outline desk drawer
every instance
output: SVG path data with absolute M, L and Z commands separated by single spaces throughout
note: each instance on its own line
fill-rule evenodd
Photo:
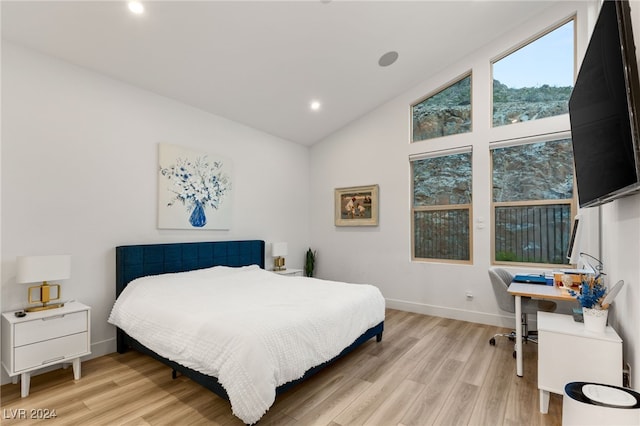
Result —
M 79 312 L 69 313 L 51 317 L 22 322 L 15 324 L 14 342 L 14 346 L 17 347 L 47 340 L 69 335 L 88 331 L 88 319 L 87 317 L 88 311 L 81 311 Z
M 62 362 L 68 359 L 74 358 L 89 353 L 88 342 L 88 333 L 84 332 L 19 347 L 14 348 L 15 372 Z
M 568 335 L 564 331 L 556 332 L 538 329 L 538 388 L 562 395 L 566 384 L 572 382 L 580 381 L 607 384 L 617 386 L 622 386 L 622 343 L 602 340 L 595 334 L 591 335 L 581 330 L 581 335 Z

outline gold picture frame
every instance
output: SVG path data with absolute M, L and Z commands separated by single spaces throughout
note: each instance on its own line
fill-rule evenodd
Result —
M 364 186 L 340 188 L 336 188 L 334 192 L 335 196 L 335 226 L 378 226 L 379 196 L 379 189 L 378 185 L 371 185 L 369 186 Z

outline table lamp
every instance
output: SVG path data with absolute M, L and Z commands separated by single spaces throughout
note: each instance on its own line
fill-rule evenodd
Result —
M 279 271 L 285 270 L 285 260 L 284 258 L 287 254 L 287 242 L 279 242 L 277 243 L 272 243 L 272 255 L 274 258 L 274 270 Z
M 59 284 L 50 284 L 46 281 L 55 280 L 62 280 L 70 278 L 70 255 L 52 255 L 48 256 L 21 256 L 17 257 L 17 268 L 16 279 L 17 283 L 27 283 L 42 282 L 41 285 L 28 287 L 28 298 L 29 304 L 41 303 L 41 306 L 26 307 L 25 311 L 31 312 L 57 308 L 62 307 L 64 303 L 57 303 L 49 304 L 50 301 L 60 300 L 61 293 Z M 52 288 L 56 289 L 56 297 L 52 298 L 51 293 Z

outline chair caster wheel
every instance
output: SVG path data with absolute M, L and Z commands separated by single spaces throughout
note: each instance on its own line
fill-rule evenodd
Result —
M 491 338 L 489 341 L 489 343 L 491 346 L 495 346 L 496 343 L 495 338 Z
M 515 337 L 510 336 L 507 338 L 511 341 L 515 341 Z
M 517 358 L 517 354 L 516 351 L 513 351 L 512 355 L 515 360 Z

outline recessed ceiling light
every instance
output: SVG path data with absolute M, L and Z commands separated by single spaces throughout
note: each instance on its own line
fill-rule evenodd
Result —
M 379 66 L 384 67 L 388 66 L 394 63 L 398 58 L 398 52 L 394 51 L 389 51 L 381 56 L 378 62 Z
M 142 14 L 144 11 L 144 7 L 141 2 L 137 1 L 132 1 L 128 2 L 128 7 L 131 12 L 135 14 Z
M 315 100 L 310 102 L 310 109 L 314 111 L 316 111 L 320 110 L 321 106 L 321 104 L 319 101 Z

